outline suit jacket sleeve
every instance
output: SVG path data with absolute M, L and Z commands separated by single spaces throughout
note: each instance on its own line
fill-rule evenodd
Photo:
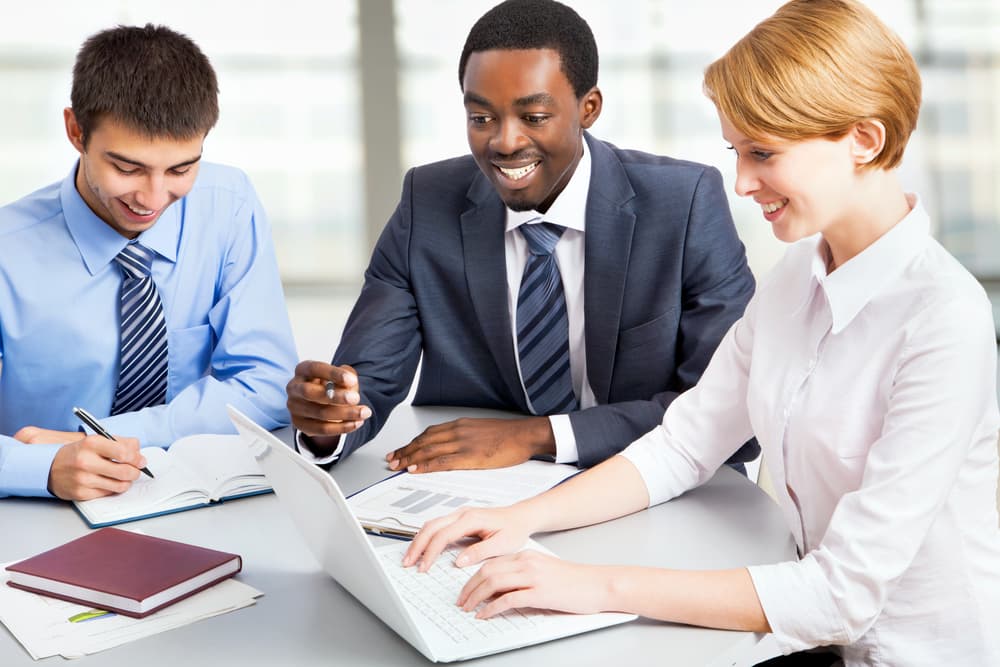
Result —
M 348 364 L 354 367 L 359 376 L 361 404 L 371 407 L 372 415 L 362 427 L 348 435 L 340 455 L 340 460 L 375 436 L 380 430 L 396 405 L 407 396 L 420 358 L 422 340 L 419 316 L 410 280 L 409 253 L 412 216 L 411 205 L 413 170 L 405 176 L 400 203 L 380 236 L 365 274 L 363 288 L 345 327 L 341 341 L 332 361 L 335 365 Z
M 683 250 L 682 305 L 678 335 L 675 373 L 669 384 L 671 389 L 642 400 L 609 403 L 571 414 L 570 418 L 577 443 L 580 467 L 594 465 L 617 453 L 661 422 L 666 408 L 679 393 L 695 385 L 723 337 L 733 323 L 740 318 L 754 291 L 755 283 L 746 261 L 744 248 L 736 233 L 724 192 L 721 175 L 715 168 L 706 168 L 695 187 L 687 220 L 686 241 Z M 729 462 L 752 460 L 760 449 L 754 440 L 737 452 Z

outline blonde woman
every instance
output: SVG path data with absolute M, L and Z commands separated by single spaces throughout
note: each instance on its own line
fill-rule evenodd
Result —
M 917 196 L 905 193 L 895 171 L 917 120 L 921 83 L 915 63 L 901 41 L 871 11 L 853 0 L 793 0 L 755 28 L 706 70 L 704 84 L 737 161 L 736 192 L 755 200 L 778 238 L 792 244 L 720 346 L 699 384 L 672 403 L 660 425 L 613 459 L 540 496 L 504 509 L 460 512 L 430 523 L 414 540 L 403 563 L 426 568 L 448 543 L 467 535 L 483 538 L 460 555 L 463 565 L 515 551 L 531 533 L 593 524 L 664 502 L 706 481 L 739 445 L 756 434 L 801 557 L 798 561 L 724 571 L 689 571 L 573 564 L 528 551 L 492 559 L 465 586 L 457 603 L 485 618 L 513 607 L 538 607 L 580 612 L 619 610 L 686 624 L 772 633 L 785 655 L 827 645 L 849 665 L 1000 665 L 1000 538 L 996 508 L 997 458 L 996 350 L 990 305 L 981 287 L 929 234 L 930 221 Z M 837 656 L 790 656 L 783 664 L 830 664 Z

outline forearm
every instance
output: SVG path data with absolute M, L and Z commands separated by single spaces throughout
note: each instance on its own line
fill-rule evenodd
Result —
M 600 566 L 601 575 L 598 579 L 606 590 L 607 598 L 606 609 L 638 614 L 645 617 L 697 626 L 770 633 L 770 628 L 748 571 L 742 568 L 738 569 L 709 571 L 688 571 L 643 567 L 615 566 Z
M 642 478 L 632 463 L 623 457 L 615 456 L 598 466 L 574 477 L 546 492 L 518 504 L 518 509 L 528 522 L 532 533 L 568 529 L 598 523 L 629 514 L 647 507 L 649 496 Z
M 144 446 L 168 447 L 177 438 L 197 433 L 231 433 L 236 431 L 227 417 L 226 405 L 231 404 L 263 427 L 270 430 L 288 424 L 288 419 L 283 400 L 282 377 L 258 378 L 251 389 L 246 381 L 241 381 L 238 376 L 224 381 L 208 376 L 183 389 L 166 404 L 105 418 L 101 421 L 113 433 L 138 438 Z
M 26 445 L 6 436 L 0 436 L 0 498 L 8 495 L 52 497 L 47 488 L 50 468 L 53 460 L 61 445 L 55 444 L 40 444 Z

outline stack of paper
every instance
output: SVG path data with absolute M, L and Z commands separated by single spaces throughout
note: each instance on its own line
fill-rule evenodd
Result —
M 34 659 L 58 655 L 68 658 L 76 658 L 254 604 L 262 592 L 233 579 L 228 579 L 208 589 L 142 619 L 137 619 L 115 614 L 88 614 L 92 609 L 88 607 L 12 588 L 6 584 L 7 572 L 0 570 L 0 619 Z

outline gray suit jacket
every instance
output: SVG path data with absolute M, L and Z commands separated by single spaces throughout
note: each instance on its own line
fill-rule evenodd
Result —
M 586 135 L 593 168 L 586 210 L 584 310 L 588 380 L 600 405 L 569 415 L 583 467 L 606 459 L 658 424 L 672 398 L 696 383 L 725 332 L 741 315 L 755 288 L 742 245 L 734 229 L 719 172 L 707 166 L 617 148 Z M 332 363 L 352 365 L 359 373 L 362 403 L 371 407 L 374 415 L 346 440 L 341 458 L 374 437 L 397 404 L 406 397 L 422 352 L 423 362 L 414 404 L 471 406 L 529 413 L 516 366 L 508 305 L 504 238 L 506 218 L 505 206 L 469 155 L 411 169 L 405 177 L 401 200 L 376 245 L 360 296 L 347 324 Z M 731 461 L 750 460 L 756 455 L 757 444 L 752 440 Z

